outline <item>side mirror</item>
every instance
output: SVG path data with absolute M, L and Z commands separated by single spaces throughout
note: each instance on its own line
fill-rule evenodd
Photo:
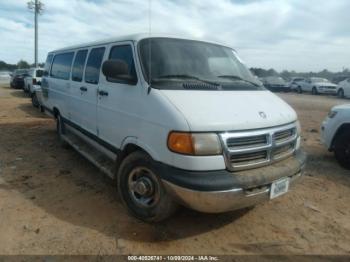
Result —
M 105 76 L 106 76 L 107 80 L 113 81 L 121 81 L 132 84 L 135 84 L 137 80 L 135 77 L 129 74 L 129 68 L 127 63 L 122 60 L 116 59 L 112 59 L 105 61 L 102 66 L 102 71 Z

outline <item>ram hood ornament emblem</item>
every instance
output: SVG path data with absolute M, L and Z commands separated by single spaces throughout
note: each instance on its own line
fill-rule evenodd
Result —
M 261 112 L 263 111 L 259 112 L 259 114 L 262 118 L 266 119 L 267 115 L 266 116 L 265 112 Z

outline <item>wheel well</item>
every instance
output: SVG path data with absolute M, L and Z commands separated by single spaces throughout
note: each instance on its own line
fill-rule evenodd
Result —
M 350 123 L 346 123 L 339 127 L 334 136 L 332 142 L 331 146 L 332 150 L 334 148 L 334 144 L 337 138 L 337 137 L 345 132 L 350 132 Z
M 57 108 L 53 108 L 53 114 L 55 118 L 56 120 L 59 114 L 60 114 L 58 109 Z
M 121 163 L 126 157 L 132 153 L 137 151 L 141 151 L 149 155 L 144 149 L 134 144 L 130 143 L 125 146 L 124 149 L 119 152 L 118 155 L 116 163 L 117 170 L 118 169 Z

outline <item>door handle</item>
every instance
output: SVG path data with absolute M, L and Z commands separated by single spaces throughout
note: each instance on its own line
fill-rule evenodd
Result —
M 85 87 L 80 87 L 80 90 L 84 92 L 88 91 L 87 90 L 87 88 Z
M 101 90 L 97 93 L 101 96 L 108 96 L 108 92 L 104 91 L 105 90 Z

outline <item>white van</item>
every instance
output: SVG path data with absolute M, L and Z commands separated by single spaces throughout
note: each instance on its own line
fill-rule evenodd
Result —
M 134 216 L 146 221 L 160 221 L 174 212 L 178 203 L 199 211 L 217 213 L 247 207 L 284 194 L 301 174 L 305 163 L 305 155 L 300 149 L 300 128 L 296 112 L 282 100 L 264 88 L 245 66 L 232 48 L 215 43 L 163 36 L 133 35 L 61 49 L 48 53 L 42 85 L 45 109 L 57 119 L 57 132 L 63 144 L 69 144 L 111 177 L 117 180 L 118 191 L 123 202 Z

